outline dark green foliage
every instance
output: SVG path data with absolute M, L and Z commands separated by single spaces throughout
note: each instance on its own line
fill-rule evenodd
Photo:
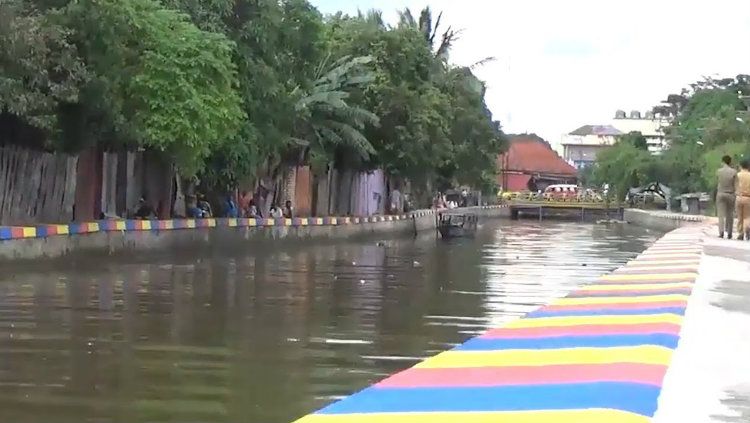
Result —
M 745 106 L 738 94 L 747 94 L 750 90 L 750 78 L 746 75 L 739 75 L 735 78 L 707 79 L 697 82 L 678 94 L 671 94 L 663 104 L 654 108 L 655 113 L 673 118 L 672 124 L 664 130 L 670 147 L 661 155 L 656 157 L 636 151 L 643 150 L 645 140 L 638 132 L 624 135 L 619 144 L 600 154 L 590 176 L 591 184 L 611 183 L 620 192 L 629 187 L 654 181 L 666 184 L 677 194 L 697 191 L 712 192 L 716 186 L 715 173 L 720 166 L 722 155 L 731 155 L 735 160 L 750 157 L 750 126 L 743 112 Z
M 330 166 L 360 170 L 381 167 L 391 176 L 408 178 L 418 186 L 465 184 L 492 189 L 496 157 L 504 145 L 504 136 L 485 105 L 485 87 L 468 68 L 455 68 L 446 60 L 458 32 L 441 26 L 442 16 L 434 17 L 429 9 L 422 10 L 417 20 L 406 10 L 395 27 L 386 26 L 379 11 L 354 17 L 339 15 L 327 18 L 305 0 L 7 0 L 0 2 L 0 126 L 18 135 L 10 142 L 31 139 L 33 146 L 75 152 L 93 146 L 105 149 L 143 149 L 160 151 L 185 174 L 199 173 L 204 182 L 215 187 L 228 187 L 263 176 L 276 176 L 287 164 L 311 164 L 320 171 Z

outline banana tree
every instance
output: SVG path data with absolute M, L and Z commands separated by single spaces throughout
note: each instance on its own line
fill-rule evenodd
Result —
M 314 165 L 326 165 L 332 162 L 337 151 L 348 151 L 366 161 L 375 151 L 371 143 L 362 133 L 368 125 L 378 126 L 380 122 L 378 116 L 352 101 L 352 93 L 366 88 L 374 79 L 374 74 L 367 68 L 373 59 L 368 56 L 355 57 L 345 56 L 328 66 L 328 58 L 322 62 L 316 72 L 316 77 L 310 89 L 306 91 L 298 87 L 292 94 L 298 99 L 294 105 L 297 116 L 294 135 L 292 141 L 299 146 L 300 160 L 308 160 Z

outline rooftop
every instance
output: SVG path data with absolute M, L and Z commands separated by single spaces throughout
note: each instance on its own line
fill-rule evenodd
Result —
M 619 130 L 611 125 L 585 125 L 571 132 L 569 135 L 582 136 L 592 135 L 601 136 L 616 136 L 623 135 L 623 132 Z
M 508 152 L 504 155 L 500 165 L 507 170 L 533 173 L 576 176 L 578 171 L 563 159 L 546 144 L 535 139 L 519 137 L 511 141 Z

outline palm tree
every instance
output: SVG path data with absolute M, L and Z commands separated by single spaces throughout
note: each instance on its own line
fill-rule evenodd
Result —
M 375 114 L 348 101 L 352 90 L 360 89 L 374 80 L 374 74 L 366 68 L 374 59 L 368 56 L 356 57 L 346 56 L 328 65 L 329 59 L 324 60 L 317 69 L 315 81 L 307 93 L 297 88 L 293 94 L 298 97 L 294 108 L 298 114 L 293 141 L 302 147 L 301 158 L 324 159 L 329 163 L 338 148 L 347 148 L 366 161 L 375 150 L 362 131 L 369 125 L 379 126 L 379 118 Z
M 438 16 L 433 25 L 432 12 L 429 6 L 422 9 L 418 22 L 414 17 L 410 9 L 407 8 L 399 12 L 399 26 L 416 28 L 423 33 L 426 40 L 435 53 L 435 56 L 446 61 L 449 51 L 453 44 L 459 37 L 461 31 L 456 31 L 450 26 L 438 37 L 442 16 L 442 11 Z M 440 43 L 436 47 L 437 40 Z
M 449 53 L 454 44 L 459 38 L 461 31 L 456 31 L 450 26 L 440 34 L 440 27 L 443 15 L 441 11 L 433 25 L 432 11 L 429 6 L 422 9 L 418 22 L 414 17 L 410 9 L 407 8 L 399 12 L 399 26 L 417 29 L 424 35 L 425 39 L 435 54 L 435 58 L 444 64 L 447 62 Z M 486 64 L 495 61 L 496 57 L 488 56 L 468 66 L 471 71 Z M 437 40 L 439 42 L 436 47 Z

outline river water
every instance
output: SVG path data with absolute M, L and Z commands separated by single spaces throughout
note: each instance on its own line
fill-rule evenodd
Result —
M 413 239 L 312 244 L 273 248 L 266 246 L 232 257 L 153 256 L 138 260 L 134 259 L 58 265 L 48 269 L 4 269 L 0 278 L 0 422 L 26 423 L 141 422 L 212 422 L 285 423 L 481 332 L 523 314 L 628 261 L 658 237 L 658 233 L 634 227 L 487 220 L 474 240 L 437 241 L 432 233 Z

